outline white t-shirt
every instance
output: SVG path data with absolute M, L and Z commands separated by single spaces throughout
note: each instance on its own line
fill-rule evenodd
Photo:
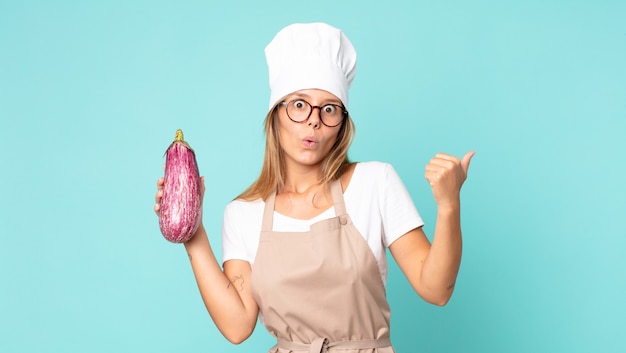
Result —
M 367 242 L 376 258 L 383 283 L 387 281 L 387 265 L 385 249 L 398 238 L 415 228 L 423 226 L 423 222 L 405 186 L 391 164 L 373 161 L 357 163 L 352 177 L 344 193 L 344 200 L 347 212 L 353 223 Z M 246 260 L 253 266 L 259 242 L 264 206 L 264 202 L 260 199 L 255 201 L 234 200 L 225 207 L 222 232 L 223 262 L 233 259 Z M 334 208 L 332 207 L 309 221 L 296 219 L 274 212 L 273 231 L 308 231 L 311 224 L 335 216 Z

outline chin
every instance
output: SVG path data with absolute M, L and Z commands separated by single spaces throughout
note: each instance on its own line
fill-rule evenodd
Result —
M 313 166 L 321 164 L 323 158 L 315 158 L 307 157 L 304 157 L 300 158 L 293 160 L 298 164 L 309 166 Z
M 309 166 L 314 166 L 319 165 L 321 164 L 321 160 L 305 160 L 303 161 L 299 161 L 298 163 L 302 165 Z

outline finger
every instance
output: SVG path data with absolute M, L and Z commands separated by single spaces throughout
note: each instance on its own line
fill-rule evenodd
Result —
M 449 169 L 452 165 L 443 162 L 439 164 L 435 163 L 430 163 L 426 165 L 425 170 L 431 172 L 439 173 L 444 172 L 444 171 Z
M 460 160 L 456 157 L 446 153 L 440 152 L 435 155 L 435 158 L 452 161 L 455 162 Z
M 155 202 L 158 204 L 160 204 L 160 202 L 163 196 L 163 189 L 160 189 L 155 195 Z
M 159 189 L 163 187 L 164 185 L 164 178 L 162 177 L 157 180 L 157 186 Z
M 435 184 L 441 179 L 442 175 L 443 174 L 438 171 L 427 171 L 424 175 L 425 179 L 428 181 L 431 186 Z
M 156 203 L 153 208 L 154 208 L 155 213 L 157 213 L 158 214 L 160 209 L 160 205 L 157 203 Z
M 466 175 L 468 171 L 471 159 L 475 155 L 475 151 L 469 151 L 471 152 L 467 152 L 463 157 L 461 161 L 461 165 Z
M 446 168 L 450 168 L 454 167 L 455 164 L 460 164 L 460 163 L 459 159 L 453 156 L 451 156 L 443 154 L 437 154 L 437 156 L 436 156 L 430 160 L 430 164 L 438 165 Z

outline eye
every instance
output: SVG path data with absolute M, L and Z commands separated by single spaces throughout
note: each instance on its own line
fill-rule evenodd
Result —
M 292 103 L 292 105 L 295 109 L 300 110 L 307 110 L 307 104 L 305 101 L 301 100 L 294 100 Z
M 330 115 L 335 115 L 337 112 L 337 107 L 331 104 L 330 104 L 323 106 L 323 108 L 322 109 L 324 113 Z

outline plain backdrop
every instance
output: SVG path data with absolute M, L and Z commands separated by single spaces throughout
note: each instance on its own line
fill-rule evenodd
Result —
M 160 233 L 153 208 L 156 180 L 162 175 L 163 153 L 180 127 L 196 152 L 200 169 L 207 182 L 203 219 L 219 259 L 221 255 L 221 219 L 224 206 L 256 178 L 262 162 L 264 143 L 262 125 L 270 97 L 263 49 L 277 31 L 290 23 L 323 21 L 343 29 L 358 51 L 358 70 L 351 93 L 350 109 L 358 130 L 350 155 L 354 161 L 378 160 L 392 163 L 408 187 L 432 237 L 436 210 L 428 183 L 423 179 L 424 165 L 439 150 L 459 156 L 472 149 L 477 151 L 462 192 L 464 255 L 456 291 L 450 303 L 442 308 L 426 304 L 414 293 L 392 260 L 387 288 L 392 310 L 392 340 L 398 352 L 626 352 L 626 250 L 624 173 L 626 162 L 626 1 L 496 1 L 200 1 L 1 1 L 0 11 L 0 352 L 264 352 L 275 343 L 260 323 L 250 340 L 238 346 L 228 343 L 216 329 L 202 303 L 183 246 L 167 242 Z

